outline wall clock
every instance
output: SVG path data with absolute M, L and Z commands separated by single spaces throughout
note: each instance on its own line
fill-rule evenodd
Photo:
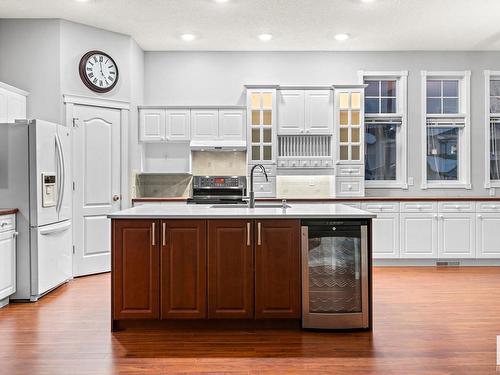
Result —
M 88 52 L 81 58 L 79 66 L 79 74 L 84 84 L 91 90 L 95 92 L 102 93 L 108 92 L 114 88 L 119 78 L 118 68 L 114 60 L 107 54 L 103 52 L 94 50 Z

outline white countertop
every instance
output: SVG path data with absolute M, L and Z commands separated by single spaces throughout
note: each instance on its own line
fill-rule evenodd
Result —
M 259 207 L 252 209 L 245 206 L 239 207 L 215 208 L 210 205 L 189 204 L 172 206 L 160 205 L 144 205 L 131 208 L 109 214 L 107 218 L 120 219 L 214 219 L 249 218 L 296 218 L 375 218 L 376 214 L 365 211 L 341 204 L 333 203 L 290 203 L 291 207 L 286 209 L 270 207 Z

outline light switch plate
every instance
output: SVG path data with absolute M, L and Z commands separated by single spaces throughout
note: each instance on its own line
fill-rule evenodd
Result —
M 412 177 L 408 177 L 408 185 L 410 186 L 414 186 L 414 178 Z
M 489 191 L 489 195 L 491 196 L 495 196 L 496 193 L 495 188 L 490 188 Z

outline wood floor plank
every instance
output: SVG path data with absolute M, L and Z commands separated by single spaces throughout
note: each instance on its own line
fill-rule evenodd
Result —
M 275 330 L 227 330 L 201 329 L 186 331 L 172 331 L 131 329 L 114 333 L 110 332 L 109 274 L 105 274 L 75 279 L 34 304 L 14 303 L 0 310 L 0 361 L 2 374 L 34 374 L 38 375 L 77 374 L 332 374 L 398 374 L 438 375 L 443 374 L 495 374 L 496 346 L 496 335 L 500 335 L 500 267 L 472 267 L 442 269 L 409 267 L 379 267 L 374 270 L 374 332 L 324 333 L 289 329 Z

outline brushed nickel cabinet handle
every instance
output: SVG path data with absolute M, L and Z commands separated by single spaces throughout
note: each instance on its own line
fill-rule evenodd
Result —
M 162 224 L 162 246 L 166 246 L 166 224 L 164 221 Z
M 258 234 L 257 245 L 261 245 L 261 224 L 260 222 L 257 224 L 258 228 Z
M 155 246 L 155 222 L 152 222 L 152 246 Z
M 251 225 L 249 221 L 247 224 L 247 246 L 250 246 L 251 245 L 250 230 L 251 230 L 250 225 Z

